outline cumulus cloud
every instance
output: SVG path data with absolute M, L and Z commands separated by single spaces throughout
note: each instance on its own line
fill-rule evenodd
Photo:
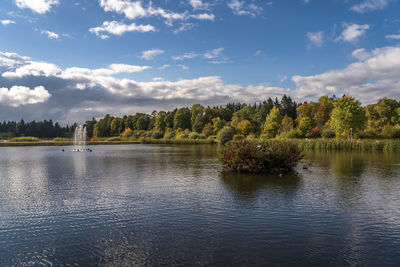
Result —
M 63 69 L 51 63 L 33 61 L 29 58 L 20 56 L 14 53 L 0 53 L 0 87 L 6 89 L 1 89 L 0 114 L 0 119 L 18 119 L 22 117 L 27 120 L 49 118 L 66 122 L 81 121 L 95 116 L 103 116 L 108 113 L 115 115 L 131 114 L 138 111 L 151 112 L 152 110 L 171 109 L 177 106 L 189 106 L 195 103 L 201 103 L 205 105 L 220 105 L 232 101 L 246 102 L 250 103 L 261 100 L 267 97 L 280 97 L 285 93 L 300 101 L 315 100 L 323 94 L 333 95 L 349 94 L 359 98 L 365 105 L 385 96 L 396 98 L 400 98 L 400 47 L 386 47 L 370 51 L 364 50 L 356 50 L 352 54 L 358 60 L 343 69 L 333 70 L 321 74 L 310 76 L 293 76 L 292 79 L 296 86 L 293 90 L 269 85 L 268 83 L 244 86 L 225 82 L 218 76 L 209 76 L 190 79 L 183 79 L 172 81 L 157 79 L 150 82 L 143 82 L 128 78 L 118 78 L 112 75 L 122 72 L 137 72 L 146 70 L 150 67 L 121 64 L 112 64 L 104 68 L 93 69 L 74 67 Z M 11 89 L 16 85 L 26 87 L 22 89 Z M 42 86 L 47 89 L 48 95 L 41 89 L 36 88 Z M 17 100 L 19 96 L 22 100 Z
M 12 20 L 0 20 L 0 24 L 4 25 L 4 26 L 12 24 L 16 24 L 16 22 Z
M 173 26 L 174 21 L 180 21 L 179 27 L 173 30 L 175 34 L 192 29 L 195 25 L 193 22 L 186 22 L 191 19 L 202 21 L 208 20 L 209 21 L 214 21 L 215 15 L 211 13 L 203 13 L 193 14 L 189 11 L 185 11 L 181 13 L 167 10 L 160 7 L 155 7 L 151 0 L 147 5 L 142 1 L 120 0 L 100 0 L 99 3 L 102 8 L 107 12 L 113 12 L 124 16 L 126 19 L 133 20 L 144 18 L 155 17 L 163 19 L 166 25 Z M 204 3 L 200 0 L 193 0 L 188 3 L 196 10 L 199 9 L 206 9 L 209 5 Z M 103 39 L 107 39 L 109 35 L 98 35 Z M 125 32 L 124 30 L 121 34 Z
M 163 9 L 159 7 L 154 7 L 151 1 L 148 6 L 144 6 L 142 1 L 118 0 L 100 0 L 100 6 L 107 12 L 114 12 L 123 15 L 128 19 L 135 19 L 149 17 L 159 17 L 164 19 L 168 21 L 180 20 L 184 20 L 189 18 L 193 18 L 202 20 L 207 19 L 214 19 L 214 15 L 210 14 L 206 14 L 188 15 L 187 12 L 181 13 L 174 12 Z M 204 7 L 203 1 L 196 0 L 189 3 L 193 6 L 197 8 Z
M 40 14 L 44 14 L 50 11 L 52 7 L 53 6 L 59 4 L 59 0 L 15 0 L 16 6 L 22 9 L 26 9 L 26 8 L 30 9 L 34 12 Z
M 2 67 L 8 69 L 15 68 L 22 65 L 27 64 L 28 61 L 29 63 L 30 58 L 28 57 L 21 56 L 15 53 L 11 53 L 7 52 L 3 53 L 4 52 L 0 52 L 0 72 Z
M 51 96 L 49 92 L 42 86 L 38 86 L 31 90 L 30 88 L 23 86 L 14 86 L 9 89 L 4 87 L 0 88 L 0 104 L 13 107 L 18 107 L 22 105 L 34 104 L 43 103 L 47 101 Z
M 384 47 L 368 52 L 365 50 L 360 50 L 353 52 L 353 56 L 359 57 L 360 61 L 351 64 L 344 69 L 330 71 L 314 76 L 295 76 L 291 78 L 295 83 L 297 88 L 295 93 L 299 99 L 315 99 L 318 95 L 330 94 L 340 94 L 344 93 L 352 95 L 362 100 L 364 104 L 371 103 L 384 96 L 396 98 L 400 98 L 400 80 L 397 78 L 400 77 L 400 47 Z
M 150 82 L 142 82 L 127 78 L 121 79 L 112 76 L 120 72 L 137 72 L 150 68 L 146 66 L 136 66 L 121 64 L 112 64 L 105 68 L 94 69 L 75 67 L 62 69 L 52 63 L 36 62 L 28 58 L 9 53 L 1 53 L 0 58 L 0 65 L 8 71 L 1 71 L 0 82 L 0 87 L 10 88 L 9 84 L 16 84 L 27 87 L 34 88 L 44 85 L 51 95 L 45 105 L 35 105 L 34 110 L 26 106 L 20 106 L 16 109 L 17 105 L 5 107 L 0 104 L 0 119 L 4 119 L 1 114 L 6 114 L 8 119 L 12 119 L 13 113 L 17 118 L 32 119 L 50 118 L 70 122 L 77 120 L 80 122 L 84 119 L 94 116 L 103 116 L 107 113 L 118 115 L 129 114 L 139 111 L 150 111 L 156 109 L 168 109 L 177 106 L 191 105 L 198 102 L 209 105 L 223 104 L 229 101 L 256 101 L 262 95 L 280 96 L 290 91 L 286 89 L 261 85 L 244 86 L 224 83 L 219 76 L 200 77 L 195 79 L 183 79 L 175 81 L 168 81 L 158 78 Z M 181 68 L 186 69 L 186 65 L 180 65 Z M 165 65 L 160 68 L 166 68 L 170 65 Z M 29 103 L 35 102 L 31 99 Z
M 344 24 L 344 29 L 342 33 L 336 40 L 337 41 L 342 41 L 354 43 L 358 41 L 358 39 L 364 35 L 369 28 L 370 30 L 370 25 L 366 24 L 362 25 L 356 24 Z
M 308 32 L 306 35 L 310 42 L 309 49 L 311 46 L 320 47 L 323 45 L 324 41 L 324 35 L 322 31 L 317 31 L 319 32 Z
M 3 73 L 2 76 L 6 78 L 19 78 L 27 76 L 39 76 L 48 77 L 56 75 L 60 73 L 61 73 L 61 69 L 57 66 L 54 64 L 43 62 L 26 62 L 26 65 L 19 67 L 12 71 L 8 71 Z
M 48 35 L 46 36 L 50 39 L 58 39 L 59 37 L 59 35 L 58 34 L 51 31 L 45 30 L 41 30 L 41 34 Z
M 164 53 L 164 51 L 160 49 L 151 49 L 149 50 L 143 51 L 141 56 L 140 58 L 147 60 L 151 60 L 155 58 L 155 57 Z
M 113 21 L 105 21 L 102 25 L 102 26 L 91 28 L 90 27 L 89 31 L 102 39 L 106 39 L 110 37 L 108 34 L 118 35 L 119 36 L 125 33 L 126 32 L 142 32 L 140 33 L 149 32 L 154 32 L 155 30 L 154 26 L 150 25 L 136 25 L 136 23 L 126 24 L 121 22 Z
M 377 10 L 381 10 L 385 8 L 388 5 L 389 1 L 390 0 L 365 0 L 359 4 L 353 5 L 350 9 L 358 13 L 365 13 L 371 11 Z
M 245 1 L 236 0 L 232 0 L 227 3 L 228 7 L 232 10 L 233 14 L 241 16 L 245 16 L 245 15 L 254 17 L 260 14 L 263 10 L 263 8 L 258 6 L 253 3 L 248 4 L 247 5 Z

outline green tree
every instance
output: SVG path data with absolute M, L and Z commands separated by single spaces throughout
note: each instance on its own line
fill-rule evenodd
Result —
M 204 108 L 203 106 L 199 104 L 196 104 L 192 106 L 191 111 L 191 119 L 192 131 L 199 133 L 201 132 L 204 126 L 204 121 L 203 117 L 204 113 Z
M 384 126 L 389 125 L 393 125 L 397 123 L 398 114 L 396 109 L 400 108 L 400 103 L 393 99 L 383 98 L 378 101 L 378 103 L 369 105 L 365 108 L 366 114 L 368 118 L 368 127 L 375 129 L 383 129 Z
M 300 131 L 302 136 L 304 137 L 308 137 L 312 128 L 313 128 L 313 124 L 311 118 L 307 117 L 302 117 L 300 121 L 298 127 Z
M 123 126 L 123 120 L 121 118 L 115 117 L 111 122 L 110 128 L 110 132 L 111 136 L 119 136 L 121 134 Z
M 96 123 L 97 122 L 95 118 L 92 118 L 92 120 L 89 120 L 85 122 L 84 126 L 86 127 L 87 133 L 87 137 L 92 138 L 93 136 L 94 126 Z
M 187 129 L 191 129 L 191 114 L 190 109 L 185 107 L 180 109 L 175 113 L 174 120 L 174 129 L 176 129 L 180 128 L 183 130 Z
M 213 133 L 216 135 L 227 123 L 226 121 L 222 120 L 218 117 L 212 120 L 213 129 Z
M 164 111 L 159 111 L 155 119 L 155 124 L 154 126 L 155 130 L 160 132 L 164 133 L 166 128 L 166 119 L 167 113 Z
M 267 135 L 270 139 L 271 138 L 275 137 L 278 133 L 280 126 L 282 118 L 278 107 L 274 107 L 270 112 L 266 118 L 266 120 L 264 126 L 263 133 Z
M 138 118 L 136 122 L 136 129 L 139 130 L 148 130 L 149 128 L 150 120 L 150 116 L 148 114 L 144 114 L 144 115 Z
M 357 132 L 363 129 L 367 120 L 364 110 L 361 106 L 360 102 L 356 100 L 352 97 L 344 95 L 343 97 L 337 99 L 334 105 L 334 109 L 332 112 L 331 120 L 331 124 L 336 132 L 336 137 L 349 137 L 350 131 Z
M 209 123 L 207 124 L 203 127 L 203 129 L 201 133 L 208 137 L 209 135 L 210 137 L 213 133 L 213 126 Z
M 242 134 L 246 136 L 252 132 L 253 131 L 253 127 L 251 122 L 247 120 L 242 120 L 244 121 L 239 122 L 236 127 L 238 131 Z
M 281 128 L 281 132 L 288 132 L 292 130 L 294 126 L 293 119 L 287 115 L 286 114 L 282 120 L 280 130 Z
M 220 130 L 217 135 L 218 144 L 223 145 L 229 141 L 232 140 L 236 132 L 235 129 L 229 126 L 226 126 Z

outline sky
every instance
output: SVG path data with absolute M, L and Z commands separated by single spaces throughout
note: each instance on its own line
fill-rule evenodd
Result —
M 51 119 L 63 123 L 82 122 L 93 117 L 99 118 L 107 114 L 118 116 L 156 110 L 169 110 L 198 103 L 208 106 L 223 105 L 231 101 L 253 103 L 287 94 L 299 102 L 318 100 L 321 95 L 353 95 L 365 105 L 375 102 L 382 97 L 400 98 L 400 0 L 171 0 L 2 0 L 0 4 L 0 120 L 36 120 Z

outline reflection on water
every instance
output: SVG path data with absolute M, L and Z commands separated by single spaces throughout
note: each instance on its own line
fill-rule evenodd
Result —
M 270 190 L 278 190 L 281 192 L 289 194 L 294 193 L 300 184 L 301 177 L 296 172 L 292 172 L 281 175 L 283 176 L 268 174 L 247 174 L 231 172 L 226 172 L 224 171 L 220 173 L 221 179 L 225 184 L 229 186 L 236 195 L 253 195 L 257 194 L 261 191 Z
M 119 146 L 96 146 L 93 153 L 79 153 L 63 152 L 57 147 L 0 148 L 0 266 L 21 265 L 129 265 L 298 265 L 396 265 L 400 260 L 400 155 L 378 153 L 306 153 L 302 166 L 294 172 L 282 175 L 242 174 L 223 172 L 217 158 L 216 148 L 212 146 L 123 145 Z

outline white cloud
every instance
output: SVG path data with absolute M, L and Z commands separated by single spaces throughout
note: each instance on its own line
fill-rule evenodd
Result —
M 221 77 L 212 76 L 172 81 L 156 79 L 150 82 L 142 82 L 126 78 L 117 78 L 112 75 L 122 72 L 136 72 L 146 70 L 148 66 L 137 66 L 122 64 L 113 64 L 104 68 L 94 69 L 74 67 L 63 70 L 54 64 L 42 62 L 36 62 L 26 57 L 22 57 L 14 53 L 0 53 L 0 71 L 3 75 L 0 79 L 0 87 L 9 87 L 10 82 L 30 88 L 35 88 L 40 85 L 47 89 L 50 96 L 45 105 L 36 105 L 30 109 L 28 104 L 18 111 L 18 116 L 25 119 L 50 117 L 57 120 L 62 119 L 67 121 L 76 120 L 81 120 L 95 116 L 103 116 L 108 113 L 118 115 L 140 111 L 151 111 L 155 109 L 172 108 L 178 106 L 188 106 L 195 103 L 202 103 L 208 105 L 218 105 L 233 101 L 238 101 L 250 103 L 257 101 L 266 96 L 277 97 L 287 94 L 300 101 L 316 100 L 320 95 L 329 94 L 340 95 L 344 93 L 355 96 L 365 104 L 374 102 L 383 97 L 400 98 L 400 47 L 385 47 L 371 51 L 359 50 L 352 53 L 358 60 L 343 69 L 332 70 L 324 73 L 310 76 L 293 76 L 292 79 L 296 86 L 293 90 L 271 86 L 267 83 L 263 84 L 244 86 L 224 82 Z M 31 96 L 31 92 L 19 89 L 10 94 L 11 89 L 1 89 L 2 100 L 0 102 L 10 105 L 21 105 L 38 101 L 44 101 L 45 97 L 35 97 L 26 98 L 25 94 Z M 9 109 L 4 109 L 6 105 L 0 105 L 0 115 L 5 113 L 11 116 L 16 112 Z M 44 91 L 38 90 L 33 95 L 45 96 Z M 18 102 L 16 98 L 20 95 L 24 99 Z
M 194 18 L 200 20 L 209 20 L 213 21 L 215 19 L 215 15 L 213 14 L 204 13 L 200 14 L 197 14 L 188 16 L 191 18 Z
M 313 46 L 317 47 L 321 47 L 323 45 L 324 41 L 324 35 L 322 31 L 317 31 L 319 32 L 308 32 L 306 35 L 310 42 L 310 46 L 309 47 Z
M 56 75 L 60 73 L 61 69 L 57 66 L 54 64 L 43 62 L 26 62 L 26 64 L 17 68 L 13 71 L 8 71 L 3 73 L 2 76 L 6 78 L 21 78 L 27 76 L 39 76 L 48 77 Z
M 246 15 L 254 17 L 260 14 L 263 10 L 264 9 L 258 6 L 253 3 L 248 4 L 247 5 L 245 1 L 236 0 L 232 0 L 228 2 L 228 6 L 233 12 L 233 14 L 241 16 Z
M 45 30 L 41 30 L 41 34 L 48 35 L 46 36 L 50 39 L 58 39 L 59 37 L 59 35 L 58 34 L 51 31 Z
M 124 14 L 126 18 L 133 19 L 137 18 L 144 17 L 148 14 L 146 10 L 142 5 L 141 1 L 136 1 L 132 2 L 127 0 L 100 0 L 100 6 L 107 12 L 115 12 L 119 14 Z
M 368 52 L 364 50 L 355 52 L 355 56 L 362 54 L 362 60 L 351 64 L 344 69 L 328 71 L 322 74 L 311 76 L 293 76 L 292 79 L 295 83 L 297 87 L 295 93 L 298 99 L 316 99 L 318 96 L 328 94 L 340 94 L 344 93 L 352 95 L 361 100 L 364 104 L 368 104 L 386 96 L 387 97 L 400 98 L 400 81 L 398 77 L 400 77 L 400 47 L 385 47 Z
M 183 64 L 179 64 L 178 67 L 179 67 L 183 70 L 189 70 L 189 67 L 188 66 Z
M 9 89 L 7 88 L 0 88 L 0 104 L 13 107 L 18 107 L 22 105 L 34 104 L 43 103 L 47 101 L 52 95 L 42 86 L 38 86 L 31 90 L 30 88 L 23 86 L 14 86 Z
M 112 64 L 108 67 L 113 71 L 114 71 L 114 74 L 121 73 L 132 73 L 141 72 L 145 70 L 151 68 L 148 66 L 140 66 L 124 64 Z
M 160 67 L 158 68 L 161 69 L 165 69 L 170 67 L 170 65 L 169 64 L 165 64 Z
M 356 24 L 344 24 L 345 29 L 344 29 L 342 33 L 336 40 L 337 41 L 341 40 L 342 41 L 350 42 L 354 43 L 358 41 L 359 38 L 365 34 L 368 29 L 370 29 L 370 25 L 366 24 L 362 25 Z
M 53 77 L 57 77 L 69 79 L 79 77 L 104 76 L 109 76 L 120 73 L 128 73 L 141 72 L 151 67 L 147 66 L 140 66 L 124 64 L 112 64 L 107 68 L 92 69 L 72 67 L 65 70 L 64 71 L 54 64 L 43 62 L 27 61 L 23 66 L 15 67 L 9 66 L 9 68 L 15 68 L 13 69 L 2 73 L 2 77 L 7 78 L 21 78 L 29 76 Z M 0 56 L 0 63 L 2 59 Z
M 19 56 L 18 54 L 14 53 L 4 52 L 6 53 L 0 52 L 0 67 L 4 67 L 7 69 L 16 68 L 23 65 L 27 64 L 30 60 L 30 58 L 28 57 Z
M 126 32 L 140 32 L 142 33 L 147 32 L 151 32 L 155 31 L 155 28 L 151 25 L 136 25 L 135 23 L 127 24 L 115 21 L 105 21 L 102 25 L 102 26 L 91 28 L 90 27 L 89 31 L 102 39 L 106 39 L 110 37 L 106 34 L 111 34 L 120 36 Z
M 377 10 L 381 10 L 385 8 L 388 5 L 389 1 L 389 0 L 365 0 L 359 4 L 355 5 L 353 5 L 350 9 L 358 13 L 365 13 L 371 11 Z
M 400 33 L 398 34 L 396 34 L 386 35 L 386 38 L 389 39 L 399 40 L 400 38 Z
M 352 53 L 352 57 L 353 57 L 359 60 L 364 60 L 370 57 L 371 55 L 371 53 L 365 49 L 363 48 L 355 50 Z
M 201 1 L 203 0 L 189 0 L 190 5 L 194 8 L 192 9 L 199 9 L 203 8 L 205 4 Z
M 172 59 L 175 60 L 181 60 L 179 61 L 186 59 L 190 59 L 198 57 L 199 55 L 193 52 L 189 52 L 191 53 L 186 53 L 182 55 L 178 56 L 173 56 Z
M 16 24 L 16 22 L 12 20 L 0 20 L 0 24 L 5 25 Z
M 217 48 L 210 51 L 203 53 L 205 54 L 200 54 L 193 52 L 186 53 L 178 56 L 173 56 L 172 59 L 177 61 L 181 61 L 187 59 L 191 59 L 196 58 L 200 56 L 204 57 L 206 59 L 215 59 L 221 56 L 222 52 L 223 52 L 224 48 Z M 214 63 L 218 61 L 215 61 L 210 63 L 221 64 L 219 63 Z M 224 62 L 225 64 L 225 61 Z
M 220 56 L 224 49 L 224 48 L 220 47 L 222 48 L 217 48 L 205 53 L 204 56 L 204 58 L 209 59 L 214 59 Z
M 154 8 L 151 4 L 147 7 L 143 7 L 142 1 L 117 0 L 100 0 L 100 6 L 107 12 L 115 12 L 119 14 L 123 14 L 127 19 L 134 19 L 147 17 L 158 16 L 163 18 L 167 20 L 181 20 L 185 19 L 185 14 L 175 13 L 167 11 L 161 8 Z
M 173 31 L 174 34 L 177 34 L 181 32 L 188 31 L 192 29 L 196 26 L 194 23 L 186 22 L 187 23 L 182 23 L 178 28 Z
M 39 14 L 44 14 L 50 11 L 53 5 L 55 5 L 59 4 L 59 0 L 15 0 L 16 6 L 22 9 L 23 9 L 27 8 Z
M 164 78 L 160 77 L 155 77 L 151 80 L 156 81 L 164 81 Z
M 147 60 L 151 60 L 155 58 L 155 57 L 164 53 L 164 51 L 160 49 L 150 49 L 152 50 L 143 51 L 141 56 L 140 58 Z

